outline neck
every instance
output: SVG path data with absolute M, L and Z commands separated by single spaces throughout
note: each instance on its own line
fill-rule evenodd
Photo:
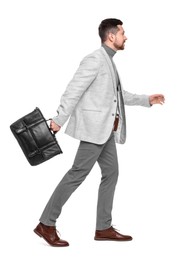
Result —
M 110 58 L 114 58 L 113 57 L 116 53 L 116 51 L 110 47 L 103 43 L 102 45 L 105 50 L 108 54 Z
M 107 42 L 102 43 L 104 44 L 115 51 L 116 53 L 118 51 L 111 42 L 105 41 Z

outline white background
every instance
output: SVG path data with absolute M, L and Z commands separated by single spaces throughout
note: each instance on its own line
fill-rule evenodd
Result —
M 163 259 L 178 259 L 179 255 L 178 248 L 179 217 L 178 208 L 178 149 L 179 145 L 178 132 L 178 64 L 179 56 L 178 49 L 179 43 L 178 30 L 179 20 L 178 15 L 177 0 L 135 0 L 88 1 L 80 0 L 52 1 L 40 0 L 1 0 L 0 7 L 0 54 L 1 128 L 1 132 L 0 219 L 1 259 L 87 259 L 102 259 L 117 258 L 125 260 L 136 259 L 140 260 Z M 36 236 L 33 231 L 44 208 L 52 192 L 67 170 L 71 167 L 79 142 L 64 134 L 65 125 L 57 136 L 58 140 L 63 151 L 63 155 L 58 156 L 43 164 L 35 167 L 29 165 L 9 128 L 10 124 L 31 111 L 37 106 L 41 109 L 46 119 L 55 116 L 61 96 L 83 57 L 101 46 L 97 28 L 102 19 L 111 17 L 120 18 L 124 23 L 124 28 L 128 39 L 125 50 L 117 54 L 114 58 L 125 89 L 131 92 L 142 94 L 164 93 L 167 103 L 163 106 L 156 105 L 149 109 L 140 107 L 126 107 L 128 134 L 126 145 L 117 145 L 120 169 L 120 176 L 115 195 L 113 214 L 113 223 L 122 233 L 133 235 L 134 241 L 125 243 L 107 242 L 97 242 L 93 240 L 95 227 L 97 192 L 100 181 L 100 171 L 98 165 L 95 166 L 86 180 L 72 196 L 64 207 L 62 214 L 57 223 L 57 227 L 63 238 L 69 241 L 71 247 L 65 248 L 54 248 L 47 245 L 45 241 Z

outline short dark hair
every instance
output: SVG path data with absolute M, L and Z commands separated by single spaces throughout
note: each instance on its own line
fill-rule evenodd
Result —
M 110 19 L 106 19 L 101 22 L 98 29 L 100 38 L 102 43 L 106 41 L 108 33 L 111 32 L 115 34 L 118 30 L 117 24 L 118 25 L 123 25 L 123 22 L 121 20 L 113 18 L 108 18 Z

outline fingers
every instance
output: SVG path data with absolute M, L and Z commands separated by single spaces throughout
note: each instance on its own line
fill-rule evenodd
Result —
M 163 105 L 165 103 L 165 99 L 164 96 L 160 96 L 159 99 L 160 104 Z
M 58 125 L 52 120 L 50 123 L 50 129 L 55 132 L 58 132 L 59 131 L 61 127 Z
M 152 96 L 154 97 L 153 98 L 160 100 L 164 102 L 165 100 L 165 99 L 164 95 L 160 94 L 156 94 Z
M 160 104 L 163 105 L 164 104 L 164 100 L 160 98 L 157 98 L 155 101 L 156 104 Z
M 160 104 L 163 105 L 164 104 L 164 100 L 159 98 L 157 98 L 155 102 L 156 104 Z
M 165 98 L 163 94 L 153 94 L 155 95 L 151 95 L 150 98 L 150 103 L 153 104 L 159 104 L 163 105 L 165 102 Z

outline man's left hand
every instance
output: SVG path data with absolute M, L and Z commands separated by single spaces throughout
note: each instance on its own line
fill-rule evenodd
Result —
M 165 101 L 165 99 L 164 95 L 160 94 L 153 94 L 155 95 L 150 95 L 149 97 L 149 101 L 150 105 L 156 104 L 160 104 L 163 105 Z

